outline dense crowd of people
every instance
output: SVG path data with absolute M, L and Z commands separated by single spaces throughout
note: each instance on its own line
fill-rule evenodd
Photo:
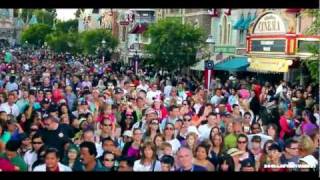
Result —
M 114 60 L 102 62 L 94 57 L 80 56 L 73 57 L 67 54 L 48 54 L 37 50 L 33 52 L 15 49 L 11 51 L 12 57 L 6 57 L 7 50 L 0 54 L 0 171 L 50 171 L 54 172 L 103 171 L 150 171 L 159 172 L 169 171 L 264 172 L 316 171 L 318 167 L 319 149 L 319 110 L 318 87 L 294 85 L 285 81 L 274 84 L 267 82 L 262 83 L 253 78 L 242 79 L 233 74 L 224 81 L 213 76 L 209 90 L 203 88 L 203 82 L 190 74 L 173 74 L 169 72 L 159 72 L 155 69 L 141 68 L 136 75 L 130 66 L 126 66 Z

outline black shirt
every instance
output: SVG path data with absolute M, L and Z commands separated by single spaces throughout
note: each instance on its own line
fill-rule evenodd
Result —
M 41 129 L 39 131 L 44 141 L 45 145 L 49 146 L 47 147 L 52 147 L 58 149 L 60 153 L 60 155 L 63 155 L 63 146 L 65 142 L 74 136 L 74 134 L 72 129 L 70 126 L 63 124 L 59 124 L 58 128 L 55 130 Z

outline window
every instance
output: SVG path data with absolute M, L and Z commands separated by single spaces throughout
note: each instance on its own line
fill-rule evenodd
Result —
M 122 29 L 122 41 L 125 41 L 126 39 L 126 29 L 125 25 Z
M 301 33 L 301 15 L 297 16 L 297 27 L 296 30 L 297 28 L 297 33 Z
M 228 38 L 227 41 L 228 44 L 231 44 L 231 26 L 232 25 L 228 24 L 228 29 L 227 33 L 228 31 L 227 38 Z
M 231 26 L 229 23 L 228 25 L 227 18 L 228 17 L 224 16 L 220 27 L 220 33 L 222 41 L 221 39 L 220 42 L 222 44 L 229 44 L 230 42 L 230 40 Z
M 244 45 L 244 33 L 245 35 L 244 30 L 240 30 L 239 33 L 239 45 Z

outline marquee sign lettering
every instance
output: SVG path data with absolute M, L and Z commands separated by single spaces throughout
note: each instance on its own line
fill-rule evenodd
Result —
M 260 18 L 260 19 L 256 24 L 253 31 L 253 34 L 268 34 L 273 33 L 271 34 L 280 33 L 286 33 L 286 31 L 284 23 L 280 16 L 279 16 L 275 14 L 267 14 Z

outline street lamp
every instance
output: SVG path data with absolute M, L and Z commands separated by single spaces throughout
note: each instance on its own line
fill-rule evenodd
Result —
M 133 60 L 134 58 L 134 67 L 135 73 L 137 76 L 138 71 L 138 67 L 139 59 L 138 51 L 136 49 L 135 54 Z
M 209 35 L 209 36 L 206 41 L 206 42 L 209 46 L 209 50 L 210 48 L 209 53 L 209 60 L 211 57 L 211 50 L 210 46 L 213 45 L 213 53 L 215 53 L 215 42 L 212 36 L 213 35 Z
M 211 79 L 213 74 L 214 64 L 214 63 L 211 59 L 211 50 L 210 46 L 213 45 L 213 54 L 214 52 L 214 47 L 215 43 L 213 38 L 212 35 L 209 35 L 209 36 L 206 41 L 206 42 L 209 46 L 209 56 L 208 60 L 205 61 L 205 69 L 204 67 L 205 71 L 204 73 L 205 83 L 205 88 L 209 90 L 210 89 Z
M 101 50 L 102 54 L 102 62 L 104 65 L 105 53 L 105 47 L 106 41 L 104 39 L 101 41 L 102 47 L 102 52 Z

